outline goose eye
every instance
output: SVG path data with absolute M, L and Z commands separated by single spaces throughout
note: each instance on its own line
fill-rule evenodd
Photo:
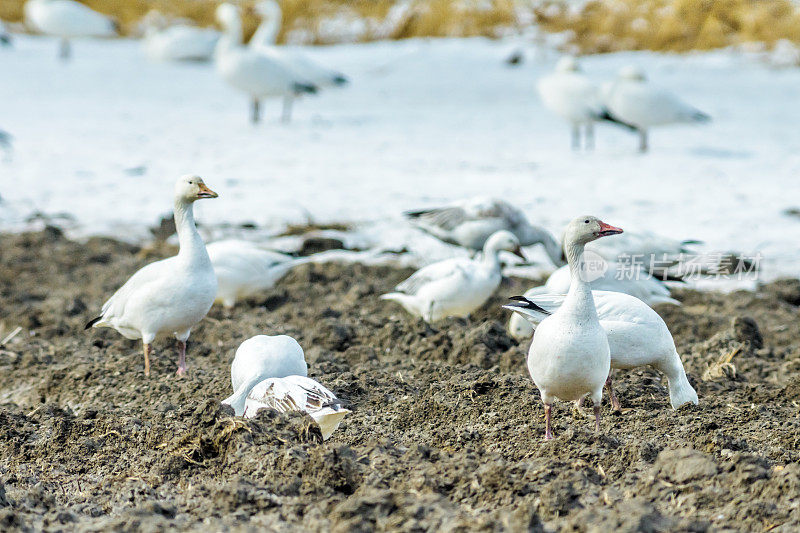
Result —
M 587 219 L 583 222 L 587 224 L 591 222 L 589 221 L 591 220 Z

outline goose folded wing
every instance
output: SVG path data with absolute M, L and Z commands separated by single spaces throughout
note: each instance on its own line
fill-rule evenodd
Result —
M 454 277 L 468 276 L 463 264 L 464 259 L 460 258 L 453 259 L 437 262 L 422 268 L 406 280 L 395 287 L 397 291 L 410 295 L 415 295 L 424 285 Z

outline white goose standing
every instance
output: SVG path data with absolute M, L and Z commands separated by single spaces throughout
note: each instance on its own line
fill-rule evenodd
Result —
M 580 66 L 574 57 L 565 56 L 558 61 L 555 72 L 543 77 L 539 82 L 537 86 L 542 102 L 546 108 L 571 124 L 572 128 L 572 149 L 579 149 L 581 142 L 581 126 L 585 127 L 584 148 L 589 149 L 594 148 L 594 123 L 600 121 L 607 121 L 631 129 L 630 125 L 623 123 L 611 116 L 603 104 L 599 89 L 592 81 L 581 72 Z
M 307 376 L 307 366 L 302 349 L 294 338 L 284 335 L 272 336 L 258 335 L 243 342 L 237 350 L 231 368 L 231 381 L 234 393 L 221 403 L 232 406 L 237 416 L 254 417 L 260 408 L 271 408 L 280 412 L 303 411 L 310 415 L 319 426 L 324 440 L 328 439 L 338 426 L 349 410 L 342 407 L 341 403 L 331 391 Z
M 677 123 L 699 123 L 711 121 L 710 116 L 682 101 L 675 95 L 665 90 L 649 85 L 643 72 L 634 66 L 627 66 L 620 70 L 617 80 L 605 89 L 603 97 L 610 113 L 617 119 L 634 127 L 638 131 L 640 140 L 639 151 L 645 153 L 648 149 L 648 130 L 655 126 Z
M 149 264 L 138 271 L 102 306 L 102 315 L 90 321 L 85 327 L 111 327 L 129 339 L 143 339 L 145 377 L 150 375 L 149 358 L 153 351 L 152 344 L 157 336 L 174 334 L 178 341 L 179 359 L 177 374 L 182 376 L 186 371 L 186 343 L 193 327 L 205 316 L 213 304 L 217 287 L 216 277 L 203 241 L 196 228 L 193 213 L 193 204 L 196 200 L 217 197 L 216 193 L 210 190 L 198 176 L 187 175 L 178 179 L 175 188 L 174 215 L 180 247 L 178 255 Z
M 593 290 L 592 295 L 595 302 L 600 325 L 606 332 L 609 344 L 612 369 L 628 369 L 648 365 L 665 374 L 667 378 L 671 406 L 675 409 L 686 403 L 698 404 L 697 394 L 688 380 L 681 359 L 676 349 L 672 335 L 662 318 L 646 304 L 634 296 L 618 292 Z M 566 297 L 562 294 L 539 294 L 523 297 L 515 297 L 516 302 L 511 308 L 531 324 L 531 329 L 560 308 Z M 620 405 L 612 386 L 611 371 L 606 382 L 614 410 L 618 410 Z
M 600 430 L 600 410 L 603 388 L 610 371 L 610 352 L 607 334 L 600 325 L 590 285 L 581 277 L 584 247 L 587 243 L 602 237 L 622 233 L 621 229 L 609 225 L 592 216 L 578 217 L 568 225 L 565 238 L 565 248 L 572 276 L 570 289 L 560 308 L 540 323 L 531 345 L 527 361 L 529 372 L 541 395 L 545 408 L 545 440 L 552 439 L 551 420 L 551 408 L 555 398 L 572 401 L 589 394 L 594 404 L 595 424 L 596 430 Z M 503 307 L 513 310 L 522 305 L 527 309 L 530 303 L 514 302 Z
M 225 81 L 235 88 L 245 93 L 251 98 L 252 106 L 251 121 L 256 124 L 260 119 L 260 99 L 272 97 L 285 97 L 305 93 L 317 93 L 317 87 L 301 76 L 283 59 L 279 55 L 266 50 L 246 47 L 242 43 L 242 31 L 241 20 L 238 8 L 230 3 L 223 3 L 217 8 L 216 15 L 225 30 L 215 49 L 215 62 L 217 71 Z M 287 123 L 290 117 L 284 114 L 283 121 Z
M 501 199 L 479 197 L 440 207 L 405 212 L 404 216 L 413 222 L 415 227 L 445 242 L 476 251 L 482 250 L 488 238 L 498 231 L 503 230 L 509 231 L 517 237 L 521 246 L 529 246 L 541 243 L 552 262 L 557 266 L 565 265 L 560 246 L 551 233 L 544 228 L 532 225 L 520 209 Z
M 395 292 L 382 295 L 381 299 L 397 301 L 411 314 L 422 318 L 429 323 L 449 316 L 466 317 L 486 302 L 500 285 L 502 278 L 499 251 L 507 251 L 524 258 L 517 238 L 510 232 L 502 230 L 492 235 L 485 243 L 482 257 L 476 259 L 460 258 L 451 258 L 425 266 L 395 288 Z
M 65 61 L 71 56 L 70 39 L 85 37 L 109 37 L 117 34 L 118 26 L 114 20 L 91 9 L 87 6 L 74 0 L 28 0 L 24 6 L 25 21 L 37 31 L 60 38 L 60 58 Z

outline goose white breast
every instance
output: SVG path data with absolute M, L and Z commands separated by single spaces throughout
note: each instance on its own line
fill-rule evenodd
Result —
M 465 317 L 480 307 L 495 291 L 502 280 L 500 263 L 498 255 L 501 250 L 512 252 L 524 258 L 519 248 L 519 240 L 509 232 L 502 230 L 491 236 L 486 242 L 483 255 L 479 259 L 454 258 L 434 263 L 424 267 L 396 287 L 394 292 L 382 295 L 381 299 L 397 301 L 411 314 L 422 318 L 429 323 L 448 316 Z
M 205 198 L 216 198 L 217 194 L 210 190 L 198 176 L 188 176 L 180 177 L 175 186 L 174 216 L 180 245 L 179 255 L 149 264 L 138 271 L 103 305 L 101 315 L 88 323 L 86 327 L 111 327 L 127 338 L 143 340 L 145 375 L 149 376 L 149 357 L 152 352 L 152 344 L 156 336 L 174 334 L 178 341 L 179 352 L 178 375 L 186 373 L 185 355 L 187 342 L 192 328 L 205 316 L 213 303 L 217 288 L 216 278 L 204 244 L 195 226 L 193 211 L 193 202 Z
M 600 325 L 606 332 L 610 350 L 611 368 L 626 369 L 649 365 L 665 374 L 668 380 L 670 403 L 675 409 L 686 403 L 698 404 L 697 394 L 689 382 L 669 329 L 661 317 L 641 300 L 624 293 L 597 290 L 593 290 L 592 295 L 595 302 Z M 551 314 L 557 312 L 566 297 L 562 294 L 537 294 L 520 298 L 508 308 L 518 312 L 514 315 L 523 317 L 534 327 Z M 619 403 L 613 391 L 610 374 L 607 383 L 614 408 L 619 409 Z
M 292 337 L 282 335 L 274 336 L 258 335 L 243 342 L 237 350 L 231 368 L 231 380 L 234 393 L 222 402 L 232 407 L 237 416 L 254 417 L 260 408 L 270 408 L 281 412 L 292 411 L 303 411 L 310 415 L 319 425 L 324 439 L 329 438 L 349 411 L 342 407 L 341 403 L 331 391 L 307 376 L 307 369 L 302 348 Z
M 498 231 L 505 230 L 514 234 L 523 247 L 542 243 L 547 254 L 556 266 L 564 265 L 560 247 L 550 232 L 543 228 L 532 225 L 519 209 L 503 200 L 491 198 L 475 198 L 447 206 L 405 212 L 404 216 L 410 220 L 416 227 L 445 242 L 474 250 L 482 250 L 489 237 Z

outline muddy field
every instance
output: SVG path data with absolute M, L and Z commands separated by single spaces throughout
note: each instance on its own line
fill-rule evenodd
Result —
M 190 339 L 187 378 L 175 378 L 176 358 L 171 341 L 157 343 L 151 379 L 144 379 L 140 345 L 109 330 L 82 331 L 108 295 L 139 267 L 151 260 L 136 247 L 97 237 L 79 245 L 52 229 L 39 233 L 0 236 L 0 340 L 20 326 L 23 330 L 0 348 L 0 530 L 219 530 L 444 531 L 487 530 L 527 531 L 797 531 L 800 520 L 800 282 L 784 281 L 763 286 L 757 293 L 707 294 L 684 290 L 677 293 L 684 306 L 659 308 L 671 329 L 701 404 L 672 411 L 661 375 L 645 369 L 615 375 L 623 411 L 615 414 L 605 407 L 601 434 L 593 433 L 591 419 L 563 402 L 554 408 L 556 440 L 543 442 L 543 411 L 524 364 L 526 349 L 505 334 L 506 313 L 498 304 L 529 287 L 523 280 L 506 280 L 497 296 L 470 321 L 448 320 L 429 328 L 378 297 L 409 274 L 409 270 L 353 265 L 304 265 L 277 287 L 229 312 L 215 306 Z M 305 349 L 311 376 L 333 389 L 352 412 L 324 445 L 310 418 L 262 411 L 256 419 L 241 422 L 217 402 L 230 394 L 229 366 L 236 346 L 248 337 L 260 333 L 293 335 Z M 731 363 L 718 363 L 733 351 Z

